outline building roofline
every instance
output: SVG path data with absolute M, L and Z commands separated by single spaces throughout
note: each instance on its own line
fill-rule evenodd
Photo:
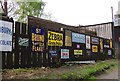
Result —
M 86 27 L 93 26 L 102 25 L 111 23 L 112 24 L 114 22 L 105 22 L 107 23 L 102 23 L 90 25 L 85 25 L 82 27 Z

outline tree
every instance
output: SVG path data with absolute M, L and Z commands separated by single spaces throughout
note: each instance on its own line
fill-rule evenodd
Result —
M 28 1 L 26 0 L 26 2 L 21 2 L 17 2 L 18 6 L 18 10 L 17 8 L 14 14 L 15 15 L 19 16 L 18 17 L 18 21 L 23 22 L 25 22 L 26 24 L 27 20 L 27 16 L 29 15 L 37 17 L 41 18 L 40 17 L 42 16 L 45 5 L 45 3 L 41 0 L 36 1 L 38 2 L 27 2 Z
M 56 21 L 56 20 L 50 12 L 44 12 L 44 8 L 46 4 L 46 3 L 41 0 L 34 0 L 33 2 L 29 2 L 29 0 L 23 0 L 26 2 L 16 2 L 12 0 L 8 0 L 10 1 L 7 1 L 7 16 L 12 17 L 15 21 L 18 20 L 16 21 L 27 23 L 27 16 L 29 15 L 34 16 L 40 18 L 46 19 L 49 20 Z M 5 10 L 3 4 L 4 6 L 4 1 L 2 0 L 3 1 L 0 0 L 0 4 L 2 8 L 2 9 L 4 12 L 5 14 Z
M 8 0 L 10 1 L 6 0 L 0 0 L 0 8 L 1 6 L 0 10 L 1 8 L 0 13 L 3 14 L 5 16 L 12 17 L 16 17 L 13 15 L 15 10 L 17 9 L 16 4 L 16 2 L 14 1 Z
M 41 18 L 53 21 L 57 21 L 57 18 L 56 20 L 52 13 L 48 12 L 43 12 L 43 13 L 41 17 Z

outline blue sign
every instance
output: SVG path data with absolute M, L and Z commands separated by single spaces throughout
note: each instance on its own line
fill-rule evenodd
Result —
M 55 50 L 50 50 L 49 53 L 51 57 L 57 57 L 57 51 Z
M 33 28 L 32 26 L 31 35 L 31 39 L 32 37 L 31 41 L 32 39 L 31 43 L 32 45 L 31 44 L 32 52 L 40 52 L 41 50 L 41 53 L 44 49 L 44 29 L 42 28 L 37 28 L 34 26 Z
M 80 34 L 72 32 L 72 42 L 81 43 L 85 43 L 85 35 L 84 34 Z
M 92 44 L 99 44 L 99 38 L 92 37 Z
M 32 29 L 32 33 L 42 35 L 44 34 L 44 29 L 40 28 L 33 27 Z

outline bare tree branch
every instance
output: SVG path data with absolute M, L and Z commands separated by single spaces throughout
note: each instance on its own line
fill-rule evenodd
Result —
M 8 12 L 8 13 L 12 11 L 14 8 L 15 7 L 11 8 Z
M 10 3 L 9 2 L 8 9 L 8 13 L 10 13 L 14 8 L 15 10 L 14 4 L 15 6 L 14 2 Z
M 1 6 L 4 12 L 5 12 L 4 7 L 3 9 L 2 1 L 0 1 Z

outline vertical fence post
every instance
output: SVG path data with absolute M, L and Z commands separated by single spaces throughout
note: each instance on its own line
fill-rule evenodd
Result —
M 15 68 L 19 68 L 19 50 L 18 39 L 20 32 L 20 23 L 19 22 L 15 22 L 15 47 L 14 51 L 15 49 L 14 58 L 14 66 Z
M 32 61 L 31 56 L 31 44 L 32 40 L 30 39 L 32 39 L 31 34 L 31 28 L 32 30 L 30 19 L 28 16 L 28 34 L 29 40 L 29 44 L 28 51 L 29 49 L 28 54 L 28 60 L 27 61 L 28 67 L 31 67 L 31 59 Z
M 2 60 L 2 52 L 0 50 L 0 81 L 2 80 L 2 68 L 3 70 L 2 63 L 3 63 Z

